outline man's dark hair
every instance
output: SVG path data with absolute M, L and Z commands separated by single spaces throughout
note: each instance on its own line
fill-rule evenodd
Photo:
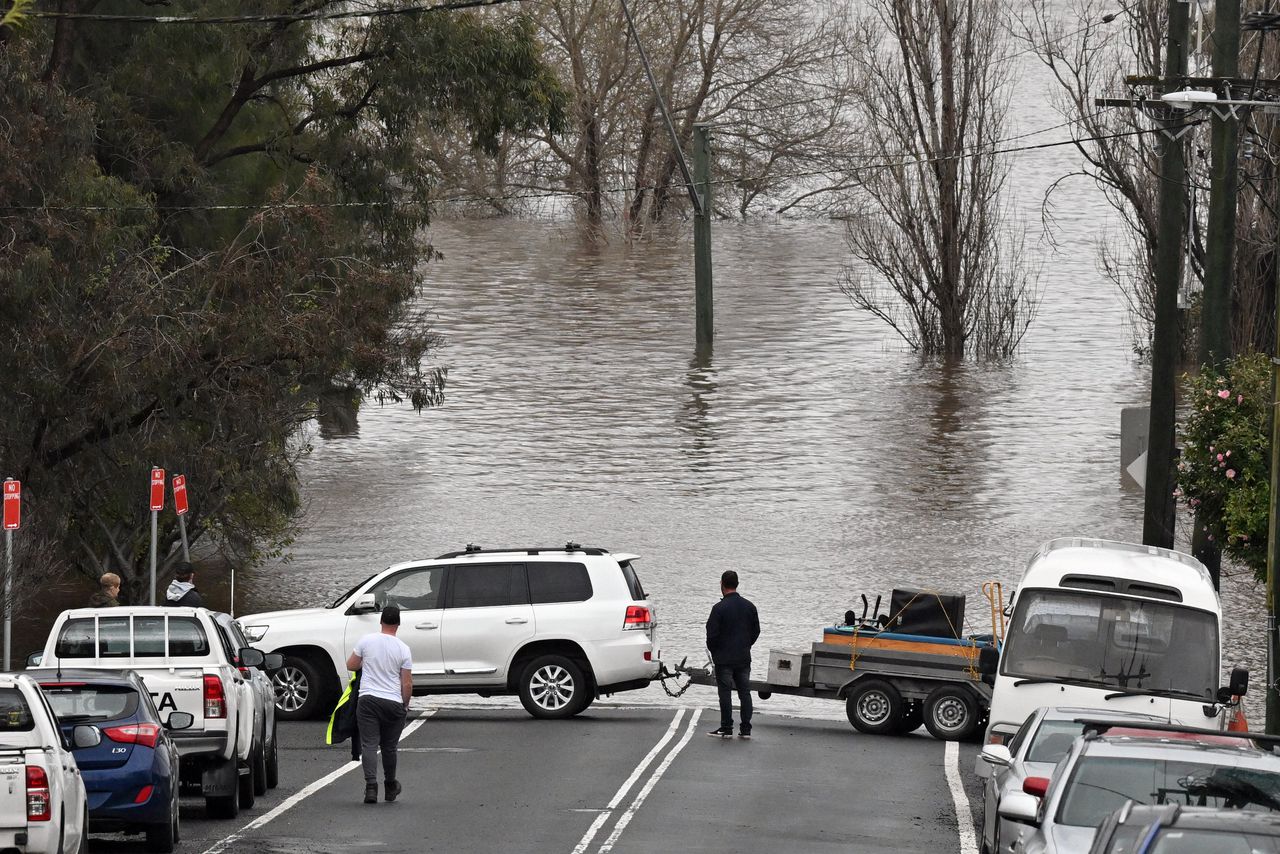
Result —
M 181 561 L 175 565 L 174 576 L 178 581 L 186 582 L 190 580 L 194 572 L 191 562 Z
M 739 584 L 739 579 L 736 571 L 728 570 L 721 575 L 721 583 L 722 587 L 728 590 L 736 590 Z
M 400 625 L 401 621 L 401 615 L 400 608 L 395 605 L 387 605 L 382 609 L 380 621 L 382 625 Z

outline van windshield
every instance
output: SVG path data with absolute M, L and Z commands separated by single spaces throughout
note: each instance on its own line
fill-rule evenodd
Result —
M 1019 593 L 1002 657 L 1001 673 L 1016 678 L 1044 679 L 1142 694 L 1172 694 L 1213 701 L 1219 677 L 1218 625 L 1215 614 L 1179 605 L 1077 591 L 1030 590 Z

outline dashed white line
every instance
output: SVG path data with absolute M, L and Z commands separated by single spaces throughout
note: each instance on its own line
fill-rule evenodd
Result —
M 675 715 L 666 732 L 636 767 L 631 774 L 618 790 L 607 806 L 597 817 L 572 852 L 572 854 L 582 854 L 586 851 L 599 829 L 604 825 L 635 783 L 653 760 L 671 740 L 678 729 L 686 710 L 682 708 Z
M 970 802 L 964 789 L 958 766 L 959 748 L 957 741 L 945 741 L 944 763 L 945 775 L 953 802 L 958 825 L 959 847 L 960 854 L 974 854 L 978 851 Z
M 239 830 L 216 843 L 205 851 L 204 854 L 219 854 L 238 841 L 246 834 L 264 826 L 278 817 L 306 798 L 353 770 L 362 766 L 359 761 L 350 761 L 295 793 L 272 809 L 247 824 Z M 423 712 L 405 727 L 400 736 L 401 742 L 418 729 L 435 710 L 430 709 Z
M 612 833 L 599 850 L 599 854 L 607 854 L 611 849 L 663 774 L 690 740 L 703 711 L 700 707 L 691 715 L 689 724 L 680 742 L 667 754 L 628 808 L 619 819 Z

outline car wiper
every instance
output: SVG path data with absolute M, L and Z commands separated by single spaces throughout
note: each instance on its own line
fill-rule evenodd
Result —
M 1014 681 L 1013 686 L 1018 687 L 1027 684 L 1051 684 L 1070 681 L 1059 677 L 1024 677 Z

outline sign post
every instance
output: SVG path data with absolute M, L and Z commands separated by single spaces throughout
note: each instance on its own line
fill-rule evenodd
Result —
M 3 525 L 5 533 L 6 559 L 4 580 L 3 627 L 3 666 L 5 671 L 9 671 L 11 667 L 12 584 L 13 574 L 13 548 L 12 543 L 13 531 L 20 527 L 21 505 L 21 482 L 7 477 L 4 482 L 3 495 Z
M 188 537 L 185 522 L 185 516 L 189 510 L 185 475 L 174 475 L 172 479 L 172 486 L 175 510 L 178 517 L 183 553 L 184 562 L 190 562 Z
M 151 471 L 150 488 L 151 530 L 150 555 L 150 605 L 156 605 L 157 545 L 158 535 L 157 531 L 158 521 L 158 514 L 164 505 L 165 479 L 165 470 L 154 466 Z

